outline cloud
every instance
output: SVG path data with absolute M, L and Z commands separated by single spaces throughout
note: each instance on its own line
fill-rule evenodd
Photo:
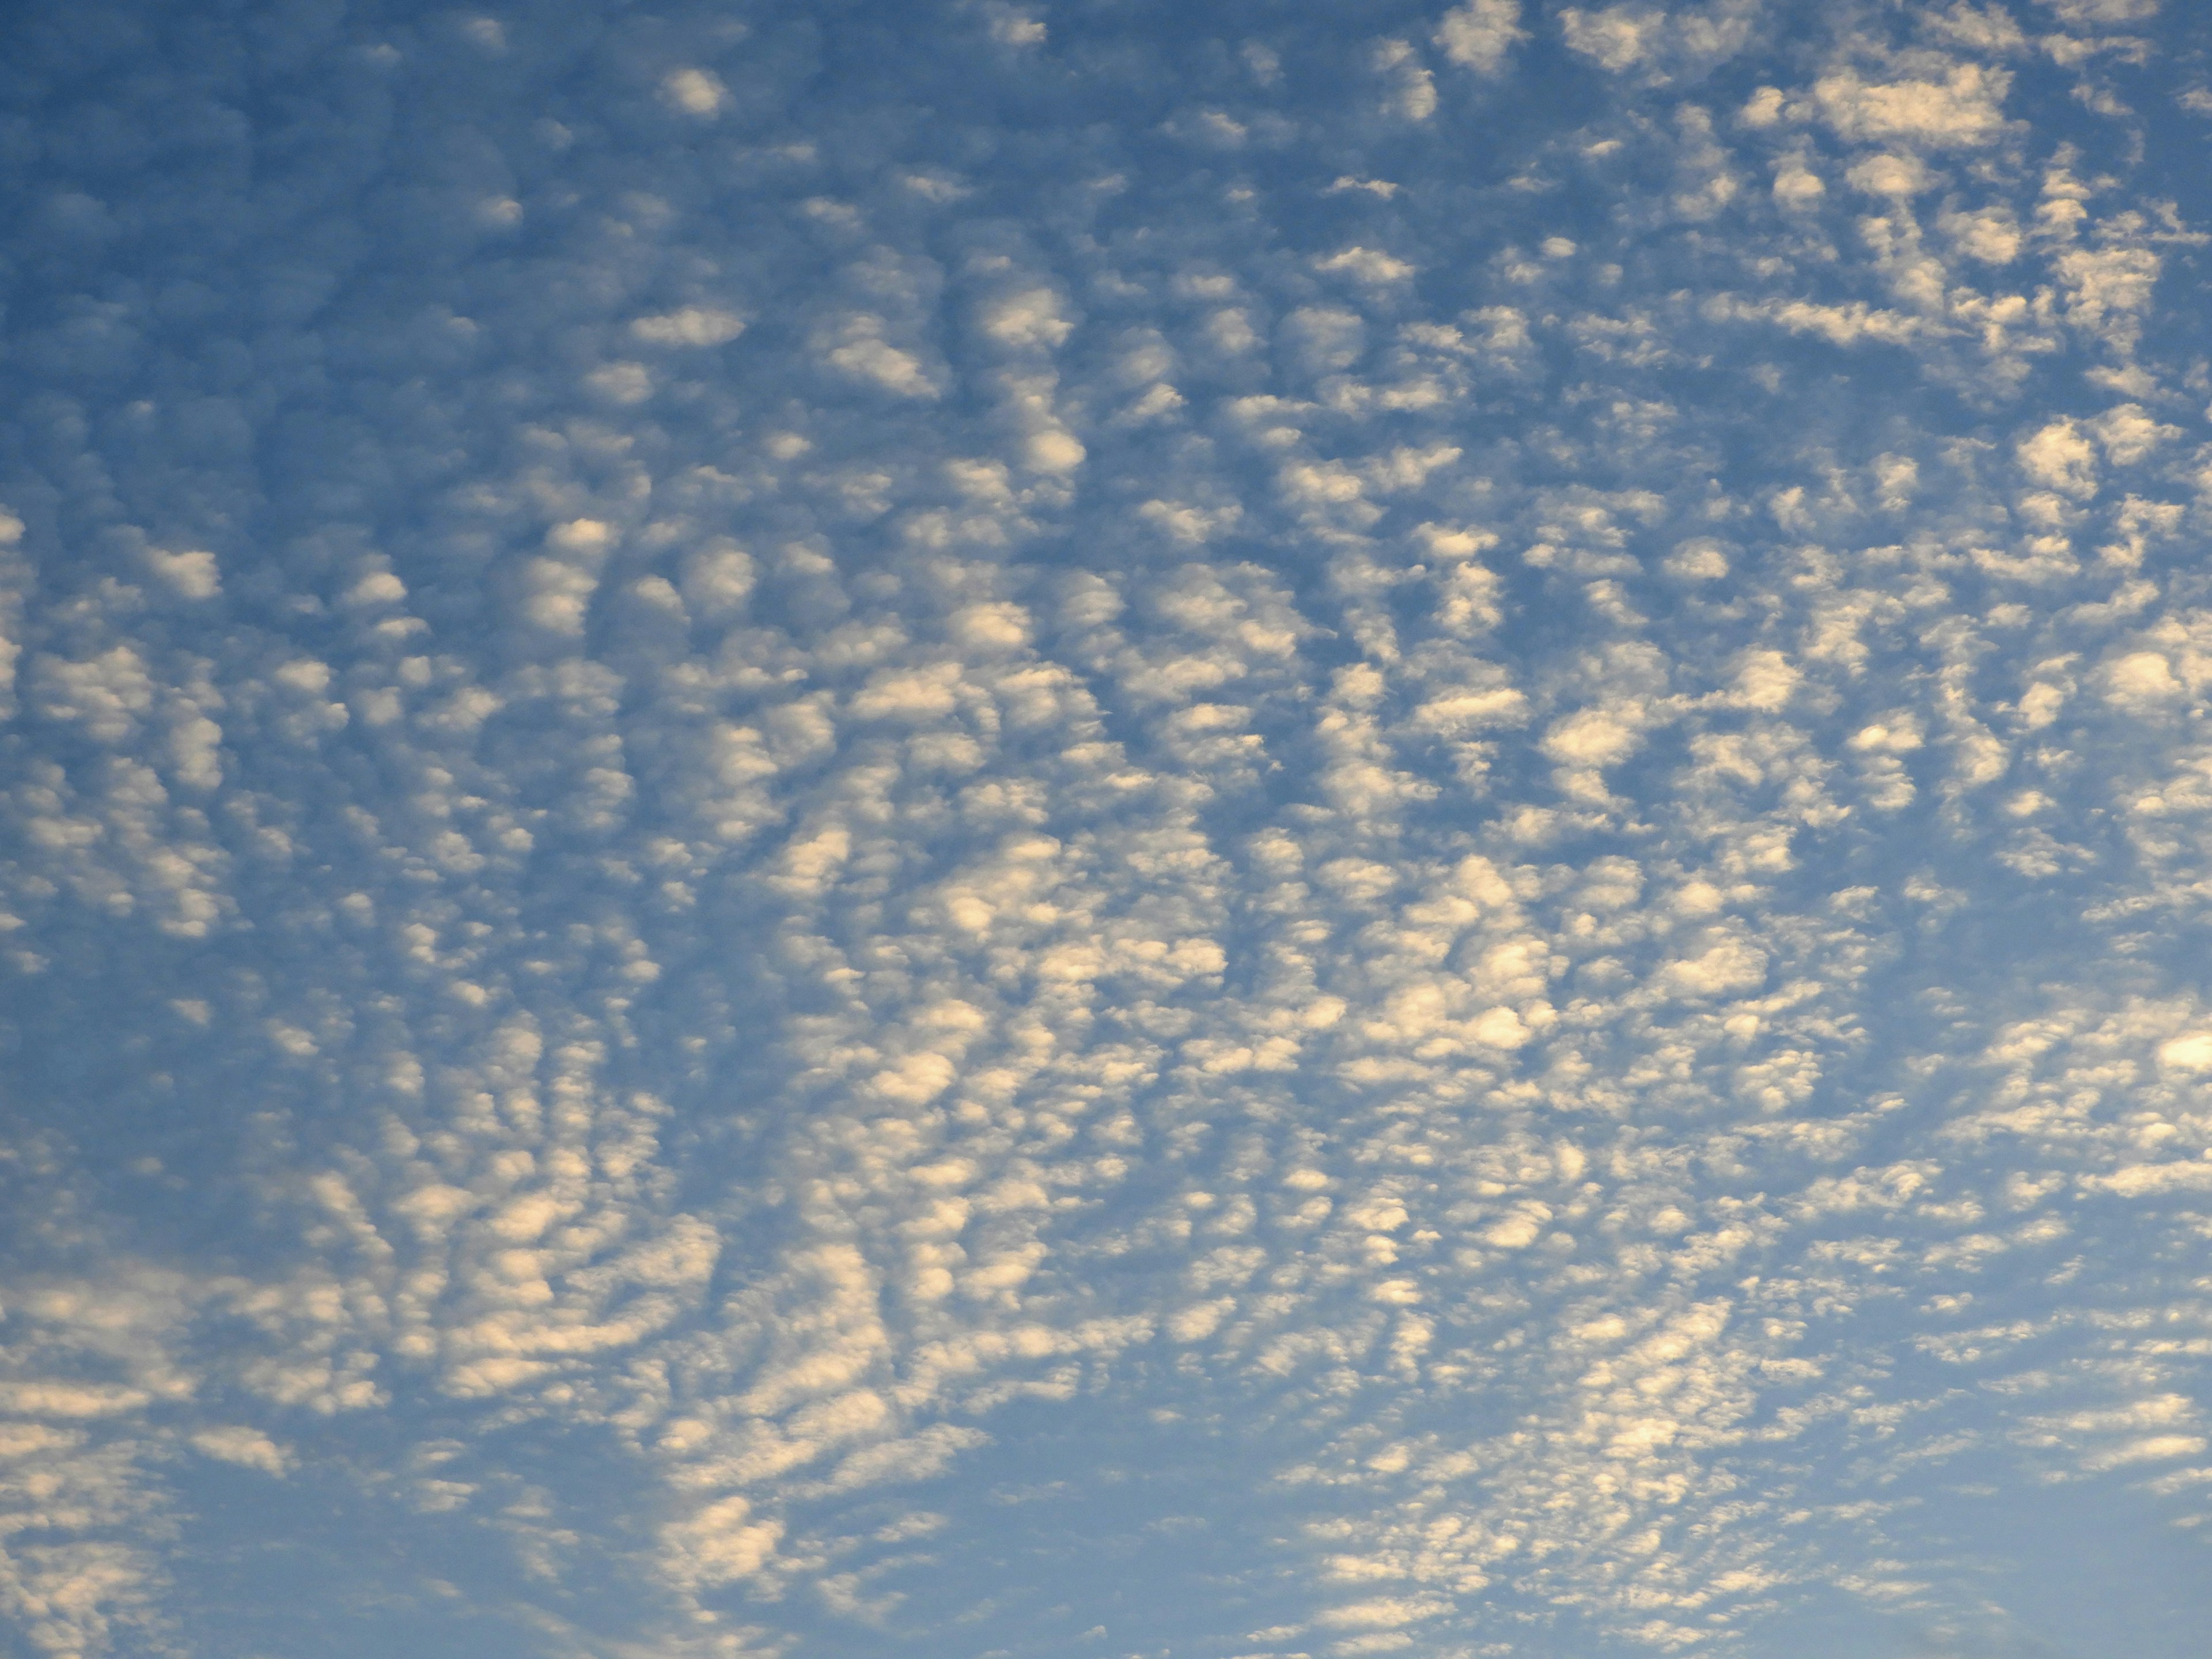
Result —
M 819 335 L 819 345 L 824 362 L 844 374 L 868 381 L 895 396 L 928 399 L 939 396 L 939 387 L 918 354 L 891 344 L 885 337 L 890 325 L 884 319 L 865 313 L 847 316 Z
M 1590 13 L 1570 7 L 1560 13 L 1562 29 L 1569 49 L 1595 60 L 1601 68 L 1616 72 L 1630 68 L 1652 56 L 1667 23 L 1666 13 L 1654 8 L 1622 5 Z
M 1414 268 L 1407 263 L 1382 251 L 1357 245 L 1315 261 L 1316 268 L 1325 272 L 1347 274 L 1364 284 L 1384 285 L 1406 281 L 1414 274 Z
M 283 1448 L 265 1434 L 249 1428 L 232 1425 L 215 1427 L 194 1431 L 191 1437 L 191 1444 L 204 1455 L 225 1462 L 255 1468 L 280 1478 L 289 1471 L 289 1460 Z
M 2005 131 L 2002 105 L 2011 84 L 2008 72 L 1966 63 L 1952 67 L 1940 80 L 1909 79 L 1884 82 L 1866 82 L 1855 70 L 1843 70 L 1818 80 L 1813 88 L 1813 101 L 1822 119 L 1844 138 L 1863 141 L 1904 140 L 1939 147 L 1978 148 L 1996 142 Z
M 1618 763 L 1634 752 L 1642 741 L 1632 713 L 1625 719 L 1610 710 L 1591 709 L 1582 711 L 1555 724 L 1544 738 L 1543 747 L 1552 757 L 1571 764 L 1601 767 Z
M 712 118 L 720 113 L 727 100 L 727 88 L 713 71 L 699 67 L 684 67 L 669 71 L 660 82 L 663 97 L 672 108 L 694 118 Z
M 2143 22 L 2155 16 L 2160 9 L 2160 0 L 2038 0 L 2063 21 L 2077 26 L 2090 26 Z
M 1374 70 L 1384 79 L 1389 89 L 1385 106 L 1387 111 L 1411 122 L 1426 121 L 1436 111 L 1437 100 L 1432 74 L 1420 64 L 1415 49 L 1410 43 L 1401 40 L 1386 40 L 1377 43 L 1370 59 Z
M 2019 442 L 2018 453 L 2022 470 L 2034 481 L 2077 498 L 2095 493 L 2097 487 L 2095 449 L 2074 421 L 2063 419 L 2040 428 Z
M 658 344 L 709 346 L 723 344 L 740 336 L 746 325 L 736 314 L 715 307 L 684 307 L 672 312 L 634 319 L 629 330 L 639 339 Z
M 1444 14 L 1439 21 L 1433 39 L 1450 61 L 1485 76 L 1500 74 L 1510 48 L 1526 36 L 1518 27 L 1521 13 L 1519 0 L 1473 0 Z
M 0 1338 L 0 1620 L 40 1651 L 215 1644 L 260 1550 L 300 1554 L 299 1611 L 416 1632 L 509 1614 L 566 1651 L 769 1654 L 797 1642 L 1025 1650 L 1097 1625 L 1128 1649 L 1480 1652 L 1517 1644 L 1759 1647 L 1820 1595 L 1848 1643 L 1904 1600 L 1939 1624 L 2063 1579 L 2063 1549 L 1953 1519 L 1964 1483 L 2033 1495 L 2055 1531 L 2201 1509 L 2203 1381 L 2182 1328 L 2204 1225 L 2203 1012 L 2175 939 L 2202 908 L 2212 635 L 2185 582 L 2203 457 L 2163 264 L 2175 234 L 2116 117 L 1997 59 L 2027 40 L 1987 9 L 1864 17 L 1838 41 L 1743 5 L 1562 10 L 1570 76 L 1469 149 L 1418 137 L 1483 116 L 1534 15 L 1476 0 L 1384 34 L 1332 22 L 1199 52 L 1074 13 L 917 11 L 878 32 L 889 78 L 774 9 L 543 30 L 484 18 L 362 38 L 276 30 L 262 54 L 49 31 L 25 49 L 52 142 L 30 161 L 0 450 L 0 663 L 13 690 L 0 968 L 10 988 L 8 1304 Z M 1106 1558 L 1153 1589 L 1107 1607 Z M 1162 135 L 1206 165 L 1155 167 Z

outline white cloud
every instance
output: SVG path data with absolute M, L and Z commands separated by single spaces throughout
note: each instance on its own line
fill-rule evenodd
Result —
M 2160 9 L 2160 0 L 2038 0 L 2039 3 L 2050 9 L 2060 21 L 2076 26 L 2136 23 L 2145 21 L 2155 16 Z
M 229 1463 L 259 1469 L 264 1473 L 281 1477 L 288 1472 L 290 1462 L 283 1449 L 266 1435 L 258 1431 L 239 1425 L 227 1425 L 196 1431 L 190 1437 L 192 1446 L 204 1455 Z
M 1618 5 L 1591 13 L 1571 7 L 1560 11 L 1561 25 L 1569 49 L 1594 59 L 1601 67 L 1617 73 L 1652 57 L 1667 23 L 1666 13 L 1650 6 Z
M 1855 164 L 1847 171 L 1846 178 L 1855 189 L 1874 195 L 1908 199 L 1929 189 L 1934 182 L 1923 164 L 1915 155 L 1877 155 Z
M 173 552 L 149 548 L 147 557 L 156 575 L 187 599 L 205 599 L 216 597 L 222 592 L 218 565 L 215 554 L 204 550 L 189 550 Z
M 1571 765 L 1601 767 L 1613 765 L 1628 757 L 1641 745 L 1642 738 L 1632 710 L 1584 709 L 1554 724 L 1543 738 L 1544 750 L 1556 759 Z
M 933 399 L 940 395 L 940 388 L 918 354 L 892 344 L 886 337 L 890 325 L 884 318 L 863 313 L 848 315 L 818 335 L 818 345 L 825 362 L 846 375 L 868 381 L 899 397 Z
M 1065 343 L 1074 326 L 1066 315 L 1063 301 L 1049 289 L 1037 288 L 1017 292 L 995 301 L 985 311 L 982 325 L 986 335 L 1004 344 L 1021 348 L 1048 349 Z
M 1668 573 L 1679 580 L 1699 581 L 1717 580 L 1729 574 L 1730 567 L 1727 554 L 1722 547 L 1710 538 L 1701 538 L 1683 544 L 1669 556 L 1665 564 Z
M 97 655 L 76 661 L 44 656 L 33 662 L 33 701 L 47 718 L 76 723 L 94 741 L 113 744 L 132 736 L 139 720 L 153 706 L 155 688 L 143 660 L 129 644 L 118 644 Z
M 1343 272 L 1366 284 L 1384 285 L 1404 282 L 1414 276 L 1414 266 L 1380 250 L 1355 246 L 1315 261 L 1316 268 L 1328 273 Z
M 714 307 L 688 306 L 667 313 L 635 318 L 629 326 L 636 338 L 653 343 L 704 347 L 725 343 L 738 337 L 746 327 L 743 319 L 732 312 Z
M 1814 105 L 1823 119 L 1844 138 L 1868 141 L 1903 140 L 1943 147 L 1978 148 L 1994 143 L 2005 131 L 2002 104 L 2010 88 L 2010 74 L 1976 64 L 1954 65 L 1942 77 L 1870 83 L 1850 69 L 1819 79 L 1813 89 Z
M 2011 211 L 2001 206 L 1991 206 L 1972 212 L 1946 213 L 1940 221 L 1946 233 L 1952 237 L 1960 252 L 1972 259 L 1997 266 L 2008 264 L 2019 256 L 2022 243 L 2021 229 Z
M 2212 1070 L 2212 1034 L 2199 1032 L 2186 1034 L 2169 1040 L 2160 1047 L 2158 1055 L 2160 1064 L 2176 1069 L 2191 1073 Z
M 2156 422 L 2137 404 L 2123 404 L 2110 410 L 2090 424 L 2109 459 L 2118 465 L 2132 465 L 2142 460 L 2162 444 L 2181 438 L 2182 428 Z
M 1384 79 L 1389 90 L 1385 104 L 1386 112 L 1413 122 L 1426 121 L 1436 111 L 1437 100 L 1433 76 L 1420 62 L 1414 46 L 1403 40 L 1385 40 L 1376 44 L 1370 59 L 1376 72 Z
M 2074 420 L 2064 419 L 2050 423 L 2019 441 L 2017 451 L 2022 470 L 2033 480 L 2071 496 L 2081 497 L 2094 494 L 2098 487 L 2095 449 Z
M 728 96 L 726 86 L 711 70 L 694 66 L 671 70 L 660 82 L 663 97 L 672 107 L 696 118 L 712 118 L 721 112 Z
M 1438 22 L 1434 41 L 1450 61 L 1486 76 L 1500 74 L 1510 48 L 1526 35 L 1518 27 L 1521 15 L 1520 0 L 1472 0 L 1444 14 Z

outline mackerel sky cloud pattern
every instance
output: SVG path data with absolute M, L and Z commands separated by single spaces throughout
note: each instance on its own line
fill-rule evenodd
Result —
M 2194 1659 L 2212 1613 L 2212 366 L 2203 330 L 2212 74 L 2203 19 L 2155 0 L 1709 4 L 836 3 L 182 6 L 89 0 L 17 10 L 0 73 L 0 1629 L 24 1656 L 1328 1659 L 1679 1655 Z

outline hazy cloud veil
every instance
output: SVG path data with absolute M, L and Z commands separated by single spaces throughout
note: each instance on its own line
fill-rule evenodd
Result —
M 24 4 L 0 27 L 0 1629 L 23 1656 L 2200 1656 L 2212 1609 L 2212 631 L 2207 34 L 2197 8 L 2149 0 L 1375 3 L 1139 0 L 410 3 Z

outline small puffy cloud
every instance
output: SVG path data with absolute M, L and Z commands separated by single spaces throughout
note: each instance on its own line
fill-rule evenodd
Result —
M 1434 34 L 1434 41 L 1449 61 L 1485 76 L 1499 74 L 1511 46 L 1527 36 L 1518 27 L 1522 10 L 1520 0 L 1469 0 L 1443 15 Z
M 2010 210 L 1998 204 L 1969 211 L 1946 212 L 1937 222 L 1960 253 L 1978 262 L 1996 265 L 2007 264 L 2018 257 L 2023 241 L 2019 224 Z
M 1022 9 L 1009 5 L 995 4 L 989 8 L 988 30 L 992 39 L 1002 45 L 1016 47 L 1040 46 L 1047 40 L 1048 33 L 1047 23 Z
M 1826 195 L 1826 184 L 1802 157 L 1784 157 L 1777 166 L 1771 192 L 1778 204 L 1785 208 L 1797 209 L 1807 208 L 1820 201 Z
M 718 116 L 727 100 L 726 85 L 711 71 L 699 67 L 684 67 L 669 72 L 661 82 L 661 94 L 666 104 L 686 115 L 704 118 Z
M 2130 465 L 2142 459 L 2160 444 L 2180 438 L 2181 428 L 2157 422 L 2138 404 L 2124 403 L 2088 423 L 2111 460 L 2118 465 Z
M 1666 27 L 1666 14 L 1654 7 L 1623 4 L 1589 13 L 1571 6 L 1559 15 L 1568 48 L 1596 62 L 1601 67 L 1615 73 L 1632 67 L 1654 54 Z
M 2022 470 L 2033 481 L 2079 499 L 2094 495 L 2098 488 L 2095 448 L 2075 420 L 2067 418 L 2048 423 L 2019 442 L 2015 452 Z
M 830 1483 L 834 1490 L 847 1490 L 925 1480 L 943 1472 L 960 1452 L 988 1443 L 991 1437 L 981 1430 L 939 1424 L 908 1437 L 880 1443 L 848 1454 L 836 1470 Z
M 1038 422 L 1024 439 L 1022 453 L 1024 465 L 1031 471 L 1048 474 L 1067 473 L 1084 464 L 1089 452 L 1080 440 L 1053 421 Z
M 1635 711 L 1595 708 L 1580 711 L 1555 723 L 1547 732 L 1540 745 L 1546 754 L 1559 763 L 1578 767 L 1605 768 L 1626 759 L 1641 745 L 1642 737 Z
M 867 313 L 848 314 L 817 337 L 824 362 L 842 374 L 869 382 L 897 397 L 934 400 L 940 390 L 917 354 L 892 344 L 886 337 L 890 326 L 884 318 Z
M 1864 193 L 1904 199 L 1929 190 L 1934 182 L 1927 168 L 1916 155 L 1884 154 L 1873 156 L 1853 165 L 1845 175 L 1852 187 Z
M 629 325 L 631 333 L 639 339 L 653 344 L 705 347 L 725 343 L 739 337 L 747 325 L 732 312 L 712 307 L 689 306 L 667 313 L 636 318 Z
M 1832 304 L 1801 300 L 1747 301 L 1723 294 L 1706 302 L 1706 313 L 1717 319 L 1768 320 L 1795 334 L 1815 336 L 1839 347 L 1852 347 L 1872 342 L 1894 345 L 1909 344 L 1929 331 L 1928 319 L 1920 315 L 1870 306 L 1863 301 Z
M 1976 50 L 1992 52 L 2019 52 L 2027 48 L 2027 38 L 2012 15 L 1996 4 L 1977 6 L 1969 0 L 1958 0 L 1946 11 L 1929 11 L 1921 17 L 1921 25 L 1944 40 Z
M 2160 1065 L 2166 1069 L 2193 1074 L 2212 1072 L 2212 1030 L 2184 1033 L 2162 1043 L 2157 1052 Z
M 755 1577 L 773 1555 L 785 1529 L 783 1522 L 772 1517 L 754 1519 L 752 1506 L 743 1496 L 730 1496 L 700 1506 L 694 1513 L 664 1527 L 661 1538 L 672 1568 L 692 1583 L 702 1587 L 727 1584 Z
M 2167 656 L 2154 651 L 2137 651 L 2119 656 L 2108 665 L 2104 673 L 2107 694 L 2111 700 L 2124 707 L 2146 708 L 2168 702 L 2182 695 L 2185 687 L 2174 674 Z
M 974 647 L 1017 649 L 1029 643 L 1032 634 L 1031 618 L 1021 606 L 1007 602 L 986 602 L 965 607 L 950 620 L 955 636 Z
M 1511 1250 L 1523 1249 L 1534 1243 L 1553 1216 L 1549 1206 L 1536 1200 L 1526 1200 L 1517 1205 L 1509 1212 L 1484 1228 L 1480 1237 L 1495 1248 Z
M 1167 1322 L 1168 1334 L 1178 1343 L 1189 1343 L 1201 1340 L 1214 1334 L 1235 1304 L 1226 1298 L 1208 1302 L 1194 1304 L 1179 1310 L 1170 1316 Z
M 604 365 L 586 376 L 586 384 L 595 392 L 610 402 L 623 406 L 642 403 L 653 396 L 653 384 L 650 372 L 641 363 L 620 362 Z
M 605 520 L 578 518 L 560 522 L 547 532 L 545 538 L 546 546 L 561 553 L 586 559 L 595 559 L 604 555 L 618 538 L 615 526 Z
M 1382 286 L 1408 281 L 1415 273 L 1414 266 L 1384 252 L 1356 245 L 1332 255 L 1315 259 L 1316 268 L 1325 272 L 1346 274 L 1365 284 Z
M 1434 113 L 1437 100 L 1432 75 L 1420 62 L 1416 50 L 1408 40 L 1388 39 L 1376 44 L 1370 58 L 1376 72 L 1383 77 L 1390 90 L 1385 102 L 1386 112 L 1412 121 L 1425 121 Z
M 999 343 L 1019 349 L 1048 350 L 1064 343 L 1075 326 L 1066 314 L 1062 299 L 1048 288 L 1038 287 L 1021 290 L 998 299 L 985 308 L 981 320 L 984 334 Z
M 153 1398 L 145 1389 L 117 1385 L 48 1380 L 25 1380 L 0 1382 L 0 1409 L 16 1415 L 52 1417 L 70 1421 L 125 1416 L 143 1410 Z
M 2140 23 L 2154 18 L 2160 9 L 2160 0 L 2038 0 L 2038 3 L 2047 8 L 2062 21 L 2079 27 Z
M 2193 1435 L 2160 1435 L 2145 1437 L 2102 1448 L 2084 1458 L 2084 1467 L 2095 1472 L 2147 1462 L 2166 1461 L 2200 1455 L 2209 1443 L 2203 1437 Z
M 1476 1018 L 1468 1028 L 1471 1036 L 1486 1047 L 1505 1050 L 1517 1049 L 1533 1039 L 1534 1034 L 1516 1010 L 1499 1006 L 1486 1011 Z
M 1922 747 L 1924 740 L 1919 721 L 1909 710 L 1897 710 L 1861 727 L 1847 740 L 1849 748 L 1861 753 L 1889 754 L 1909 753 Z
M 1681 544 L 1665 560 L 1663 567 L 1668 575 L 1683 581 L 1713 581 L 1728 576 L 1730 568 L 1727 554 L 1720 544 L 1709 538 L 1698 538 Z
M 1365 324 L 1357 313 L 1334 307 L 1304 307 L 1291 313 L 1283 321 L 1281 337 L 1296 361 L 1311 372 L 1346 369 L 1358 362 L 1365 348 Z
M 1495 726 L 1521 725 L 1527 717 L 1528 700 L 1522 692 L 1508 684 L 1450 690 L 1421 703 L 1417 714 L 1421 722 L 1449 735 L 1460 736 Z
M 1770 960 L 1766 952 L 1743 938 L 1725 937 L 1696 954 L 1674 961 L 1666 967 L 1664 979 L 1677 995 L 1703 999 L 1755 989 L 1765 981 Z
M 1814 104 L 1823 119 L 1844 138 L 1876 142 L 1899 140 L 1942 147 L 1981 147 L 1996 141 L 2005 128 L 2001 106 L 2011 83 L 2008 73 L 1979 64 L 1957 64 L 1941 80 L 1908 79 L 1887 82 L 1867 82 L 1854 70 L 1844 70 L 1819 80 L 1814 88 Z
M 202 550 L 171 551 L 149 548 L 145 557 L 157 577 L 181 597 L 196 600 L 214 598 L 222 592 L 217 559 L 212 552 Z
M 1771 129 L 1781 121 L 1789 105 L 1782 90 L 1775 86 L 1764 86 L 1758 88 L 1738 111 L 1736 118 L 1746 126 L 1757 131 Z
M 356 608 L 372 609 L 399 604 L 406 599 L 408 591 L 404 581 L 389 569 L 374 568 L 363 574 L 344 594 L 344 603 Z
M 2119 246 L 2102 248 L 2073 248 L 2060 255 L 2054 264 L 2066 292 L 2068 319 L 2118 348 L 2131 347 L 2139 331 L 2139 314 L 2148 309 L 2163 262 L 2151 247 Z
M 959 176 L 940 168 L 916 167 L 898 175 L 901 185 L 914 194 L 933 204 L 943 204 L 957 202 L 973 193 L 973 187 Z
M 528 561 L 522 572 L 522 614 L 532 623 L 551 633 L 573 636 L 581 635 L 591 603 L 599 584 L 596 570 L 565 559 L 541 557 Z
M 1233 502 L 1210 508 L 1175 501 L 1155 500 L 1143 502 L 1137 510 L 1139 515 L 1176 542 L 1190 547 L 1202 544 L 1233 530 L 1243 516 L 1241 507 Z
M 1394 1630 L 1430 1619 L 1450 1610 L 1451 1603 L 1432 1597 L 1386 1597 L 1330 1607 L 1315 1615 L 1317 1623 L 1335 1628 Z
M 290 1465 L 288 1455 L 273 1439 L 258 1431 L 239 1425 L 221 1425 L 197 1431 L 189 1437 L 192 1446 L 204 1455 L 225 1462 L 255 1468 L 282 1478 Z
M 961 672 L 957 663 L 945 663 L 922 668 L 884 671 L 872 677 L 851 704 L 853 714 L 860 719 L 921 720 L 948 714 L 957 706 Z
M 151 710 L 156 687 L 143 659 L 128 644 L 118 644 L 101 653 L 78 660 L 44 655 L 34 661 L 32 673 L 34 704 L 51 719 L 76 722 L 94 741 L 113 744 L 128 738 L 135 729 L 138 718 Z
M 1757 649 L 1747 653 L 1738 674 L 1733 699 L 1745 708 L 1775 713 L 1787 705 L 1803 677 L 1782 653 L 1771 649 Z

